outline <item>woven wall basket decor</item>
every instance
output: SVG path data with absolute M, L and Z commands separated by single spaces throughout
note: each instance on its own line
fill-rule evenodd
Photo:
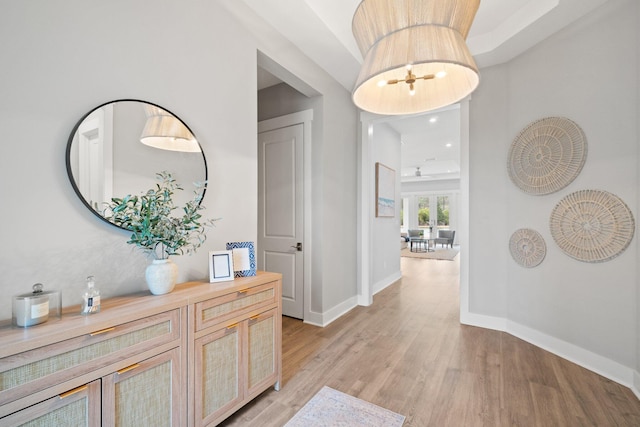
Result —
M 564 252 L 571 257 L 580 261 L 595 263 L 607 261 L 619 255 L 628 247 L 634 236 L 635 226 L 633 214 L 625 203 L 618 197 L 606 191 L 592 190 L 581 190 L 568 195 L 555 206 L 550 216 L 550 228 L 553 239 Z
M 559 117 L 549 117 L 532 122 L 520 132 L 511 145 L 508 156 L 508 173 L 514 184 L 526 193 L 534 195 L 544 195 L 553 193 L 567 186 L 577 177 L 585 163 L 587 154 L 587 143 L 585 135 L 580 127 L 570 119 Z
M 535 267 L 542 262 L 546 255 L 546 245 L 542 236 L 535 230 L 523 228 L 515 231 L 512 235 L 509 242 L 509 249 L 514 260 L 521 266 L 529 268 Z

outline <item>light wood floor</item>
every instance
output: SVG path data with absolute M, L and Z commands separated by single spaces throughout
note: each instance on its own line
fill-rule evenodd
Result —
M 223 424 L 227 426 L 282 426 L 324 385 L 371 402 L 406 416 L 405 426 L 640 426 L 640 402 L 630 390 L 505 333 L 459 325 L 458 256 L 454 262 L 402 258 L 403 279 L 375 296 L 371 307 L 358 307 L 325 328 L 313 327 L 289 318 L 283 319 L 283 386 L 280 392 L 268 390 Z

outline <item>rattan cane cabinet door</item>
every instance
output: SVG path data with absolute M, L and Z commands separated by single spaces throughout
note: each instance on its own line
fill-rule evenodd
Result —
M 248 349 L 247 398 L 252 398 L 263 391 L 269 386 L 278 381 L 278 353 L 276 344 L 277 342 L 277 310 L 273 309 L 252 317 L 248 321 Z M 275 386 L 279 388 L 279 384 Z
M 243 385 L 244 379 L 242 365 L 242 339 L 246 326 L 246 322 L 239 322 L 224 327 L 195 340 L 194 353 L 195 384 L 194 403 L 195 422 L 196 426 L 207 425 L 215 425 L 223 419 L 243 402 Z
M 183 419 L 186 412 L 184 407 L 186 403 L 180 393 L 181 369 L 180 349 L 176 348 L 163 353 L 120 370 L 112 374 L 102 378 L 103 390 L 103 426 L 107 427 L 150 426 L 158 427 L 169 426 L 180 426 L 184 424 Z
M 66 426 L 71 427 L 98 427 L 102 424 L 100 420 L 101 404 L 101 380 L 96 380 L 90 383 L 56 396 L 0 419 L 0 427 L 18 427 L 22 426 L 35 427 Z

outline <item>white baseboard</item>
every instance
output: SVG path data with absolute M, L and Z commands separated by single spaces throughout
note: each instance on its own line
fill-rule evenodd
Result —
M 358 300 L 355 296 L 345 301 L 322 313 L 307 313 L 311 315 L 304 318 L 304 323 L 305 323 L 321 327 L 325 327 L 331 323 L 357 306 L 358 306 Z
M 322 326 L 322 313 L 314 312 L 308 311 L 310 312 L 305 312 L 304 317 L 303 323 L 304 323 L 316 326 Z
M 487 329 L 495 330 L 500 331 L 506 331 L 507 326 L 507 322 L 505 319 L 497 317 L 470 313 L 461 313 L 460 318 L 460 322 L 465 325 L 481 327 Z
M 372 290 L 374 295 L 383 290 L 397 281 L 401 279 L 402 275 L 401 271 L 399 269 L 398 271 L 378 282 L 373 285 Z
M 640 375 L 632 369 L 612 360 L 567 342 L 515 322 L 501 318 L 471 313 L 461 313 L 460 320 L 463 324 L 501 331 L 508 333 L 556 355 L 570 361 L 620 384 L 630 388 L 640 399 Z
M 638 371 L 634 371 L 633 374 L 633 385 L 631 388 L 632 391 L 636 396 L 640 401 L 640 374 Z
M 349 298 L 349 299 L 322 313 L 314 312 L 306 312 L 304 322 L 315 326 L 324 327 L 328 325 L 352 309 L 359 305 L 370 305 L 368 304 L 364 304 L 356 297 Z M 373 285 L 372 288 L 374 295 L 394 283 L 402 277 L 401 271 L 398 271 Z
M 530 343 L 570 361 L 620 384 L 624 385 L 631 388 L 633 384 L 633 370 L 619 363 L 575 345 L 514 322 L 509 322 L 507 326 L 507 332 Z

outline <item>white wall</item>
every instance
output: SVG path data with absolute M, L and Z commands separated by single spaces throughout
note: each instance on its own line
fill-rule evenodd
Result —
M 322 241 L 323 259 L 323 311 L 333 310 L 332 319 L 346 312 L 356 304 L 357 285 L 356 278 L 356 212 L 357 192 L 356 185 L 357 169 L 356 165 L 357 141 L 357 112 L 352 102 L 350 93 L 337 84 L 331 90 L 322 91 L 324 99 L 323 148 L 323 187 L 322 197 L 324 209 L 322 215 L 324 234 Z M 348 306 L 344 305 L 344 301 L 349 301 Z
M 205 199 L 206 215 L 222 218 L 209 234 L 209 240 L 194 257 L 176 257 L 180 270 L 179 281 L 208 277 L 207 250 L 222 249 L 226 241 L 255 240 L 257 233 L 257 150 L 256 51 L 260 46 L 274 58 L 319 88 L 330 110 L 323 134 L 331 140 L 323 146 L 323 164 L 338 168 L 314 182 L 323 196 L 323 209 L 335 211 L 334 203 L 342 207 L 341 213 L 319 212 L 325 231 L 324 244 L 335 252 L 326 258 L 326 289 L 322 297 L 330 306 L 355 295 L 355 236 L 354 230 L 355 212 L 355 111 L 345 90 L 294 49 L 277 50 L 277 43 L 265 47 L 266 39 L 258 41 L 218 2 L 164 0 L 150 7 L 147 0 L 103 2 L 95 0 L 66 0 L 60 3 L 37 0 L 29 2 L 4 2 L 0 19 L 0 39 L 10 42 L 0 44 L 0 55 L 3 59 L 0 105 L 0 128 L 7 143 L 0 144 L 0 198 L 4 203 L 0 216 L 0 278 L 4 295 L 26 292 L 35 281 L 63 291 L 63 305 L 78 303 L 85 276 L 94 274 L 103 293 L 109 296 L 147 289 L 142 276 L 148 260 L 125 243 L 128 234 L 96 219 L 77 198 L 66 176 L 64 158 L 66 141 L 76 121 L 89 110 L 106 101 L 125 98 L 143 99 L 165 107 L 185 121 L 201 143 L 208 162 L 210 186 Z M 11 317 L 10 299 L 0 306 L 0 318 Z
M 376 201 L 375 194 L 375 163 L 379 162 L 396 171 L 396 188 L 395 192 L 396 208 L 394 217 L 374 217 L 371 226 L 371 281 L 374 294 L 400 278 L 400 210 L 401 206 L 400 189 L 401 152 L 400 135 L 385 123 L 374 123 L 373 128 L 371 154 L 373 159 L 369 170 L 373 174 L 370 182 L 374 183 L 371 200 Z M 375 209 L 371 211 L 375 214 Z
M 601 7 L 507 64 L 482 70 L 481 84 L 471 100 L 470 147 L 470 311 L 476 314 L 506 318 L 511 326 L 529 337 L 536 336 L 559 352 L 600 369 L 613 376 L 636 367 L 638 263 L 637 234 L 629 248 L 617 258 L 603 263 L 586 263 L 577 261 L 564 254 L 554 242 L 549 231 L 549 216 L 554 206 L 567 194 L 582 189 L 600 189 L 614 193 L 625 201 L 638 221 L 638 72 L 637 48 L 638 5 L 635 0 L 611 0 Z M 506 166 L 508 149 L 518 132 L 532 121 L 549 116 L 565 116 L 582 126 L 588 141 L 588 157 L 582 172 L 574 182 L 559 192 L 544 196 L 530 196 L 519 190 L 508 178 Z M 533 228 L 542 234 L 547 244 L 547 256 L 541 265 L 532 269 L 522 268 L 513 261 L 508 250 L 509 236 L 520 227 Z M 628 377 L 618 379 L 628 382 Z
M 640 327 L 638 327 L 638 321 L 640 318 L 640 272 L 636 266 L 636 287 L 637 285 L 636 297 L 636 359 L 634 381 L 634 386 L 635 390 L 640 390 Z M 640 26 L 636 25 L 636 46 L 635 55 L 636 81 L 640 82 Z M 635 117 L 636 125 L 636 139 L 640 141 L 640 83 L 636 86 L 636 93 L 637 105 Z M 636 23 L 640 23 L 640 7 L 636 7 Z M 640 166 L 636 173 L 636 182 L 640 182 Z M 640 202 L 640 184 L 635 188 Z M 638 152 L 638 164 L 640 165 L 640 149 Z M 636 243 L 636 247 L 640 247 L 640 244 Z

